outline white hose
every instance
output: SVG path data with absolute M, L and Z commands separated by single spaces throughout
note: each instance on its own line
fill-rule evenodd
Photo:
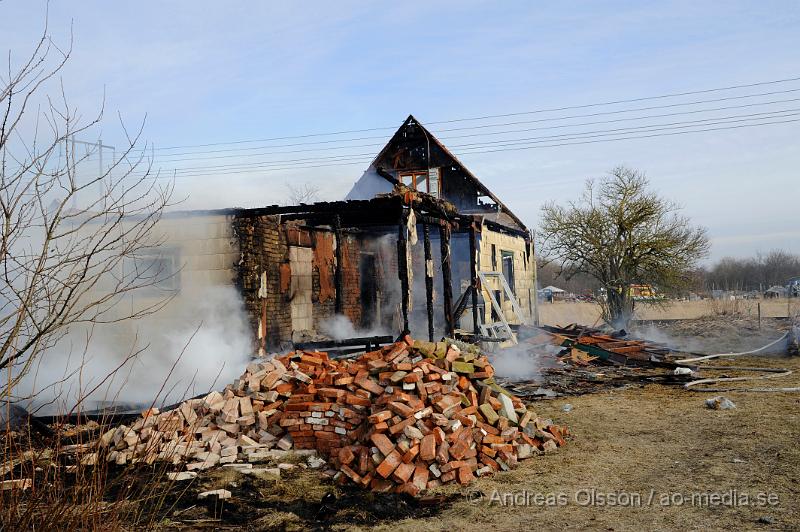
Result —
M 684 385 L 685 390 L 692 389 L 696 391 L 717 393 L 722 392 L 800 392 L 800 387 L 764 388 L 691 388 L 698 385 L 725 382 L 736 382 L 769 379 L 791 375 L 793 371 L 783 368 L 776 369 L 766 368 L 737 368 L 733 365 L 729 368 L 715 367 L 709 367 L 703 368 L 701 365 L 700 369 L 714 370 L 727 369 L 735 371 L 764 371 L 770 374 L 747 377 L 726 377 L 701 379 L 689 382 Z M 787 339 L 790 333 L 788 332 L 776 340 L 764 346 L 754 350 L 744 352 L 708 355 L 689 359 L 677 360 L 676 364 L 685 364 L 709 360 L 714 358 L 753 355 L 764 351 L 778 343 Z
M 677 364 L 686 364 L 722 357 L 729 357 L 751 355 L 764 351 L 776 344 L 788 338 L 789 334 L 788 332 L 776 340 L 764 346 L 754 350 L 743 352 L 714 354 L 693 358 L 674 361 Z
M 792 374 L 793 371 L 781 368 L 780 373 L 776 372 L 764 375 L 745 377 L 729 377 L 709 378 L 701 379 L 689 382 L 684 385 L 684 388 L 689 389 L 689 388 L 697 385 L 721 382 L 739 382 L 743 381 L 768 379 L 787 376 Z M 730 369 L 734 371 L 738 369 L 733 365 Z M 761 369 L 761 371 L 770 371 L 766 369 Z M 708 391 L 706 388 L 700 391 Z

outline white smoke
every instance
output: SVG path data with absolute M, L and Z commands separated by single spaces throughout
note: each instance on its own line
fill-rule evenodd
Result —
M 391 334 L 385 328 L 359 329 L 355 327 L 347 316 L 338 314 L 321 322 L 319 326 L 320 332 L 334 340 L 338 341 L 350 338 L 362 337 L 366 337 Z
M 543 370 L 558 366 L 558 360 L 556 356 L 562 348 L 552 345 L 533 346 L 523 343 L 514 346 L 500 349 L 489 356 L 497 376 L 517 380 L 541 380 Z
M 160 311 L 146 318 L 113 324 L 96 325 L 93 329 L 76 325 L 53 347 L 42 353 L 36 365 L 14 392 L 18 396 L 37 394 L 30 407 L 40 413 L 56 413 L 69 412 L 79 399 L 99 385 L 82 403 L 82 409 L 91 409 L 109 402 L 117 402 L 136 405 L 168 404 L 224 386 L 240 375 L 250 358 L 251 350 L 249 327 L 240 296 L 234 286 L 206 286 L 194 288 L 183 286 L 179 295 Z M 142 350 L 136 356 L 125 362 L 127 355 Z

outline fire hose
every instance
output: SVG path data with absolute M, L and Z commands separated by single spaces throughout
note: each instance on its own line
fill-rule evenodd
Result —
M 792 393 L 800 392 L 800 387 L 724 388 L 694 388 L 698 386 L 708 384 L 726 382 L 737 382 L 770 379 L 789 376 L 794 372 L 786 368 L 741 367 L 731 366 L 700 366 L 699 369 L 715 371 L 757 371 L 767 374 L 755 376 L 729 377 L 705 378 L 688 382 L 683 386 L 687 390 L 691 389 L 695 391 L 716 393 L 723 392 L 787 392 Z M 725 357 L 731 357 L 761 354 L 777 344 L 788 339 L 792 333 L 788 332 L 779 338 L 757 349 L 742 352 L 713 354 L 675 361 L 679 364 L 687 364 Z

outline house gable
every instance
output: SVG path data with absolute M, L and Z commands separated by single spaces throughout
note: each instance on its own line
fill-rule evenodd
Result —
M 423 192 L 429 193 L 453 203 L 461 214 L 479 214 L 488 220 L 521 230 L 528 231 L 520 219 L 515 215 L 431 133 L 411 115 L 410 115 L 374 160 L 360 182 L 362 186 L 367 179 L 375 188 L 375 178 L 380 175 L 390 187 L 399 182 Z

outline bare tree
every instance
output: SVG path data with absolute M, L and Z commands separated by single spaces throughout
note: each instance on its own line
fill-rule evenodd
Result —
M 122 125 L 126 143 L 109 165 L 87 176 L 80 165 L 97 153 L 73 151 L 75 135 L 95 135 L 103 115 L 102 107 L 93 119 L 83 120 L 77 109 L 69 105 L 59 75 L 71 55 L 71 43 L 64 49 L 52 42 L 46 25 L 34 49 L 20 61 L 9 51 L 7 74 L 0 76 L 0 214 L 2 218 L 0 253 L 0 376 L 0 400 L 14 395 L 14 387 L 71 326 L 112 322 L 139 317 L 159 309 L 168 299 L 168 294 L 140 307 L 117 305 L 126 294 L 160 282 L 164 275 L 155 260 L 145 264 L 136 259 L 161 243 L 154 229 L 171 196 L 172 183 L 159 180 L 151 173 L 144 149 L 135 149 L 142 127 L 132 135 Z
M 319 194 L 320 190 L 317 186 L 306 183 L 295 185 L 291 183 L 285 183 L 288 190 L 287 195 L 287 201 L 288 205 L 296 205 L 306 203 L 313 203 L 319 200 Z
M 706 276 L 706 285 L 711 289 L 742 291 L 754 291 L 765 290 L 776 285 L 785 286 L 790 278 L 800 276 L 800 256 L 792 254 L 782 250 L 772 250 L 767 255 L 757 254 L 753 257 L 741 258 L 724 257 L 714 264 Z
M 688 219 L 677 214 L 679 207 L 648 189 L 649 183 L 643 173 L 624 167 L 617 167 L 597 184 L 589 179 L 582 197 L 576 202 L 569 202 L 566 207 L 550 203 L 543 208 L 541 232 L 543 255 L 549 260 L 560 264 L 567 278 L 581 272 L 597 279 L 606 292 L 606 298 L 601 298 L 604 319 L 615 327 L 624 326 L 630 318 L 633 306 L 629 289 L 631 284 L 649 284 L 664 289 L 676 289 L 691 282 L 693 270 L 698 260 L 707 255 L 709 246 L 705 230 L 691 225 Z

